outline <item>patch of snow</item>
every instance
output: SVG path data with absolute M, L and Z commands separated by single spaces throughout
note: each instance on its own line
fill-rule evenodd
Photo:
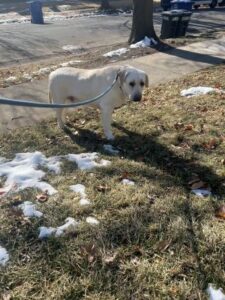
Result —
M 5 78 L 5 82 L 12 83 L 16 81 L 17 79 L 17 77 L 13 76 L 8 77 L 6 80 Z
M 60 236 L 66 233 L 66 232 L 73 231 L 77 228 L 79 223 L 73 218 L 69 217 L 65 220 L 65 224 L 64 224 L 61 226 L 57 227 L 56 234 L 55 232 L 56 237 Z
M 211 195 L 211 191 L 204 189 L 192 189 L 192 192 L 196 195 L 200 197 L 210 196 Z
M 92 217 L 87 217 L 86 220 L 86 222 L 92 225 L 98 225 L 99 223 L 99 222 L 96 218 Z
M 57 237 L 58 237 L 63 235 L 69 232 L 73 231 L 78 228 L 79 223 L 73 218 L 69 217 L 65 220 L 65 224 L 62 225 L 56 228 L 52 227 L 43 227 L 45 226 L 39 227 L 39 234 L 38 238 L 41 239 L 47 238 L 50 236 L 56 235 L 54 236 Z
M 224 91 L 214 88 L 210 87 L 206 87 L 199 86 L 195 87 L 190 87 L 192 88 L 182 90 L 180 94 L 182 95 L 180 96 L 186 97 L 190 97 L 202 95 L 205 95 L 209 93 L 216 92 L 222 92 Z
M 36 205 L 29 201 L 26 201 L 20 205 L 19 204 L 19 208 L 21 208 L 23 212 L 24 216 L 29 217 L 40 217 L 44 214 L 43 213 L 35 209 Z
M 80 46 L 70 45 L 66 45 L 61 48 L 64 50 L 70 52 L 81 52 L 85 50 L 84 48 Z
M 0 265 L 5 266 L 5 265 L 9 259 L 9 255 L 6 249 L 0 246 Z
M 91 203 L 89 199 L 83 198 L 81 200 L 80 198 L 79 204 L 82 206 L 90 205 Z
M 130 50 L 126 48 L 121 48 L 113 51 L 111 51 L 109 52 L 104 54 L 103 56 L 105 57 L 109 57 L 120 56 L 128 52 Z
M 103 147 L 105 151 L 113 155 L 119 154 L 119 150 L 118 150 L 110 144 L 104 144 Z
M 32 76 L 26 73 L 25 74 L 24 73 L 22 77 L 27 80 L 32 80 Z
M 71 64 L 71 65 L 83 62 L 83 60 L 72 60 L 68 62 Z
M 69 10 L 73 7 L 70 5 L 60 5 L 56 8 L 60 9 L 60 11 L 67 10 Z
M 51 71 L 56 70 L 58 67 L 58 65 L 54 65 L 50 67 Z
M 38 238 L 40 239 L 44 239 L 49 237 L 53 235 L 56 231 L 56 228 L 51 227 L 47 227 L 44 226 L 40 227 L 39 228 L 39 232 L 40 230 Z
M 40 152 L 37 151 L 32 153 L 18 153 L 13 160 L 9 161 L 5 160 L 2 157 L 0 160 L 0 177 L 2 176 L 6 177 L 5 184 L 1 191 L 0 195 L 4 194 L 10 191 L 18 191 L 23 190 L 27 188 L 36 188 L 42 190 L 43 192 L 47 191 L 50 196 L 58 192 L 51 185 L 46 182 L 42 181 L 45 175 L 44 171 L 37 169 L 41 167 L 44 167 L 58 175 L 61 170 L 61 164 L 60 160 L 64 158 L 77 163 L 79 169 L 84 170 L 89 170 L 95 167 L 102 167 L 110 165 L 110 161 L 102 159 L 98 162 L 95 161 L 100 159 L 97 152 L 91 153 L 71 154 L 63 156 L 53 156 L 48 158 Z
M 39 69 L 37 73 L 38 75 L 42 75 L 49 74 L 51 72 L 51 68 L 50 67 L 47 67 Z
M 61 62 L 60 67 L 66 67 L 70 66 L 70 63 L 68 62 L 64 62 L 66 63 L 62 63 Z
M 85 192 L 85 186 L 81 184 L 78 184 L 70 186 L 70 189 L 75 192 L 79 194 L 80 194 L 81 198 L 79 202 L 80 205 L 83 206 L 88 205 L 90 204 L 90 200 L 86 198 L 88 197 L 87 196 Z
M 72 185 L 71 184 L 70 189 L 76 193 L 80 194 L 81 197 L 86 197 L 85 188 L 85 186 L 81 184 L 75 184 L 77 185 Z
M 128 179 L 123 179 L 122 182 L 124 185 L 135 185 L 135 182 Z
M 154 38 L 148 38 L 146 35 L 145 37 L 142 41 L 136 42 L 138 43 L 132 44 L 131 43 L 130 48 L 144 48 L 152 46 L 157 45 L 157 41 L 154 40 Z
M 207 290 L 207 291 L 209 295 L 209 300 L 225 300 L 225 295 L 222 291 L 221 289 L 215 290 L 217 289 L 214 289 L 210 284 Z
M 94 152 L 93 153 L 89 153 L 73 154 L 69 154 L 65 157 L 70 161 L 75 161 L 79 169 L 84 170 L 89 170 L 96 167 L 101 167 L 110 165 L 111 162 L 107 160 L 103 160 L 102 158 L 98 164 L 95 160 L 99 158 L 98 153 Z
M 58 156 L 52 156 L 50 157 L 45 159 L 45 161 L 44 166 L 48 168 L 48 170 L 49 170 L 55 173 L 55 174 L 59 174 L 61 171 L 61 165 L 60 158 L 62 157 Z
M 60 165 L 59 160 L 55 157 L 51 158 L 47 158 L 40 152 L 37 151 L 33 153 L 18 153 L 12 161 L 0 163 L 0 176 L 3 176 L 7 178 L 5 184 L 4 188 L 8 190 L 14 189 L 16 191 L 23 190 L 27 188 L 37 188 L 43 191 L 47 190 L 49 195 L 55 194 L 57 192 L 51 185 L 46 182 L 40 180 L 45 176 L 45 172 L 36 168 L 42 166 L 47 168 L 57 173 L 58 173 L 60 169 Z

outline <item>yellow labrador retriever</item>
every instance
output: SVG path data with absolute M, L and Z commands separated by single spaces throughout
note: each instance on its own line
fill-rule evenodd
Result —
M 119 107 L 126 103 L 126 100 L 136 101 L 140 101 L 142 97 L 142 93 L 145 86 L 148 87 L 148 77 L 146 73 L 138 69 L 127 66 L 122 67 L 116 66 L 110 66 L 99 69 L 88 70 L 69 67 L 60 68 L 52 72 L 49 77 L 49 100 L 53 103 L 62 104 L 68 101 L 72 102 L 85 100 L 96 96 L 102 93 L 110 86 L 118 73 L 118 78 L 116 83 L 110 91 L 103 97 L 99 99 L 94 103 L 101 111 L 102 123 L 105 135 L 107 139 L 112 140 L 114 139 L 111 128 L 112 114 L 114 109 Z M 58 125 L 60 128 L 64 128 L 63 113 L 63 109 L 58 109 L 56 110 Z

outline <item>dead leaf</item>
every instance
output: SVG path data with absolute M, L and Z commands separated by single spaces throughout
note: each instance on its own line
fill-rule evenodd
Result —
M 216 89 L 221 89 L 221 85 L 218 83 L 216 83 L 215 86 Z
M 184 149 L 190 149 L 190 147 L 188 143 L 184 142 L 182 142 L 179 146 Z
M 217 145 L 217 140 L 214 138 L 212 139 L 208 142 L 207 143 L 203 143 L 202 146 L 207 150 L 212 150 L 216 148 L 218 144 Z
M 157 247 L 156 247 L 158 251 L 163 252 L 167 250 L 170 246 L 172 242 L 172 240 L 170 239 L 168 240 L 160 241 L 157 245 Z
M 187 131 L 192 131 L 194 127 L 192 124 L 187 124 L 186 126 L 185 124 L 184 130 Z
M 150 204 L 154 204 L 156 199 L 156 197 L 151 195 L 147 195 L 147 197 L 149 201 Z
M 10 293 L 4 293 L 2 296 L 2 300 L 8 300 L 12 299 Z
M 89 263 L 93 263 L 96 260 L 98 253 L 96 246 L 93 244 L 89 244 L 83 247 L 82 248 L 83 253 L 86 257 Z
M 216 209 L 215 214 L 216 217 L 221 219 L 225 220 L 225 205 L 224 204 L 222 205 Z
M 185 125 L 181 122 L 178 122 L 174 124 L 174 128 L 178 130 L 179 129 L 183 128 L 184 126 Z
M 126 170 L 125 173 L 124 171 L 120 177 L 120 180 L 127 179 L 129 179 L 130 175 Z
M 113 254 L 108 254 L 104 256 L 103 257 L 103 262 L 107 264 L 113 264 L 115 261 L 117 257 L 118 253 L 116 252 Z
M 205 188 L 206 184 L 206 183 L 200 180 L 196 182 L 195 181 L 192 185 L 191 183 L 191 189 L 198 189 Z
M 0 189 L 0 196 L 4 195 L 5 193 L 6 195 L 6 191 L 4 189 Z
M 87 120 L 83 119 L 81 121 L 80 119 L 80 124 L 83 125 L 87 122 L 85 121 Z
M 48 199 L 48 195 L 49 197 L 48 192 L 49 191 L 46 191 L 42 193 L 37 195 L 36 197 L 36 201 L 37 200 L 42 203 L 47 201 Z
M 211 189 L 209 185 L 207 185 L 209 184 L 201 180 L 198 176 L 197 174 L 195 177 L 188 182 L 189 187 L 191 190 L 200 189 L 204 189 L 210 191 L 211 191 Z
M 96 189 L 100 192 L 105 192 L 110 190 L 110 187 L 105 184 L 100 185 L 96 186 Z

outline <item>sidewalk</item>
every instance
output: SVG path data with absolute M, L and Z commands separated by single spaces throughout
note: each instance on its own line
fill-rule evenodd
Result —
M 223 63 L 225 59 L 225 36 L 220 39 L 207 41 L 191 44 L 181 48 L 173 49 L 166 53 L 158 53 L 122 62 L 121 65 L 130 65 L 141 69 L 147 72 L 149 76 L 150 86 L 156 85 L 160 83 L 164 83 L 169 81 L 208 67 L 217 64 Z M 47 118 L 54 116 L 54 111 L 47 109 L 37 109 L 17 107 L 2 106 L 0 110 L 0 131 L 6 131 L 21 126 L 28 126 Z M 31 99 L 43 102 L 47 102 L 48 100 L 47 80 L 40 80 L 3 89 L 0 89 L 0 95 L 4 97 L 19 99 Z

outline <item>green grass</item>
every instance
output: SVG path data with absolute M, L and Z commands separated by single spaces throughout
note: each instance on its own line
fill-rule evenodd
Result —
M 224 289 L 225 230 L 223 222 L 215 218 L 214 213 L 216 207 L 224 202 L 225 167 L 221 161 L 225 158 L 224 126 L 224 94 L 214 94 L 191 98 L 180 97 L 180 89 L 201 85 L 224 88 L 225 67 L 221 65 L 194 74 L 178 81 L 171 82 L 148 90 L 142 104 L 129 104 L 114 113 L 114 131 L 116 138 L 114 145 L 121 149 L 120 155 L 112 157 L 103 152 L 102 147 L 104 141 L 97 113 L 91 109 L 87 111 L 79 110 L 70 117 L 71 134 L 67 134 L 57 129 L 55 121 L 44 122 L 36 127 L 20 129 L 1 136 L 1 156 L 13 158 L 16 153 L 39 150 L 48 156 L 91 151 L 97 151 L 103 157 L 112 161 L 112 165 L 106 168 L 100 168 L 86 172 L 78 170 L 72 163 L 65 162 L 61 175 L 48 174 L 46 180 L 58 190 L 58 194 L 51 196 L 47 202 L 36 205 L 40 210 L 45 212 L 43 218 L 26 220 L 14 209 L 18 201 L 29 200 L 35 202 L 36 191 L 31 189 L 0 200 L 0 244 L 10 252 L 10 262 L 1 270 L 0 289 L 3 295 L 9 294 L 12 299 L 87 299 L 91 300 L 198 299 L 207 299 L 205 290 L 210 282 Z M 38 241 L 38 226 L 58 226 L 69 216 L 81 221 L 78 231 L 65 237 L 57 238 L 53 237 L 46 241 Z M 200 198 L 192 195 L 187 184 L 196 174 L 211 186 L 214 197 Z M 80 207 L 78 203 L 79 198 L 67 188 L 74 183 L 83 183 L 87 188 L 87 194 L 92 203 L 89 207 Z M 84 222 L 85 218 L 90 215 L 101 221 L 97 227 L 91 227 Z M 121 179 L 124 173 L 137 184 L 133 187 L 121 185 Z M 211 150 L 204 146 L 215 139 L 216 148 Z M 104 192 L 98 191 L 98 186 L 106 184 L 109 189 Z M 184 130 L 187 124 L 193 125 L 193 130 Z M 176 129 L 178 122 L 182 123 L 183 127 Z M 86 119 L 85 125 L 79 119 Z

